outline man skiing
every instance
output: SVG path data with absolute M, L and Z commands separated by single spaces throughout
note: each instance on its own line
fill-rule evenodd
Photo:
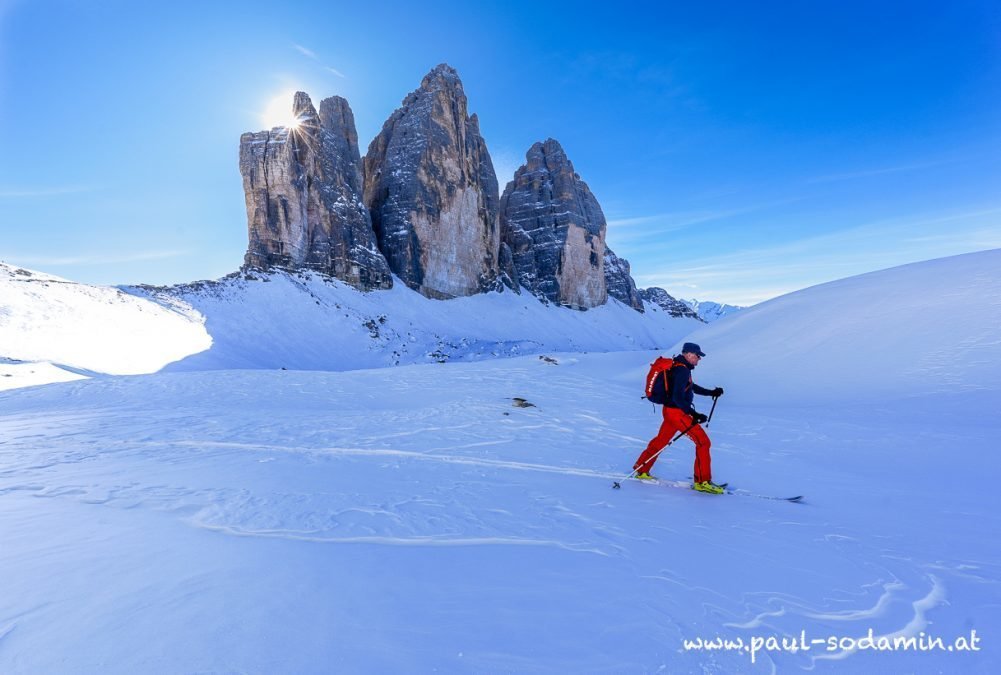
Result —
M 705 354 L 696 343 L 684 343 L 681 354 L 675 356 L 672 363 L 656 376 L 663 379 L 663 384 L 655 382 L 658 386 L 666 386 L 662 411 L 664 420 L 656 437 L 651 440 L 634 465 L 636 477 L 642 479 L 652 479 L 650 473 L 660 451 L 667 446 L 676 433 L 685 432 L 695 443 L 696 454 L 692 487 L 696 490 L 712 494 L 721 494 L 725 490 L 712 482 L 710 448 L 711 442 L 700 424 L 707 421 L 707 416 L 694 410 L 692 403 L 694 394 L 716 397 L 722 396 L 724 390 L 720 387 L 710 390 L 693 383 L 691 372 Z

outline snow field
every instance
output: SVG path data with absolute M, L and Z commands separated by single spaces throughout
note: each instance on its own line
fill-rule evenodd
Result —
M 365 326 L 377 313 L 376 296 L 289 278 L 237 284 L 159 301 L 182 316 L 204 316 L 214 346 L 155 375 L 104 377 L 0 392 L 0 672 L 493 672 L 996 672 L 1001 662 L 998 629 L 1001 500 L 990 482 L 999 470 L 1001 252 L 993 251 L 898 268 L 804 290 L 744 311 L 688 336 L 665 338 L 699 342 L 708 355 L 693 373 L 698 384 L 725 387 L 710 428 L 715 479 L 758 494 L 807 496 L 803 505 L 626 481 L 613 490 L 659 425 L 659 412 L 638 398 L 653 351 L 582 352 L 618 334 L 646 347 L 625 307 L 573 315 L 579 330 L 561 337 L 569 322 L 539 313 L 511 293 L 426 305 L 403 293 L 380 296 L 387 321 Z M 809 650 L 775 652 L 685 651 L 685 639 L 862 638 L 871 630 L 876 637 L 981 637 L 978 652 Z M 654 473 L 669 481 L 688 481 L 694 452 L 681 440 L 659 459 Z M 563 343 L 573 352 L 491 360 L 505 345 L 534 350 Z M 379 365 L 398 359 L 420 365 L 323 373 L 334 364 Z M 521 329 L 509 314 L 483 312 L 486 302 L 527 313 Z M 543 339 L 521 343 L 527 324 Z M 432 348 L 456 362 L 433 364 Z M 305 310 L 309 303 L 326 309 L 319 319 Z M 280 320 L 260 324 L 271 306 Z M 528 399 L 535 407 L 514 407 L 513 397 Z
M 970 622 L 988 632 L 998 598 L 996 541 L 976 534 L 997 528 L 996 501 L 977 493 L 950 492 L 945 474 L 888 484 L 879 473 L 919 451 L 933 459 L 935 472 L 951 463 L 947 443 L 964 442 L 981 472 L 997 466 L 981 435 L 960 431 L 925 438 L 900 424 L 858 424 L 821 409 L 789 419 L 721 401 L 710 429 L 716 477 L 755 492 L 805 492 L 805 505 L 734 496 L 716 497 L 633 481 L 611 490 L 656 429 L 658 418 L 637 392 L 653 352 L 557 356 L 558 366 L 533 357 L 478 363 L 416 366 L 346 373 L 228 371 L 92 380 L 5 394 L 0 429 L 8 441 L 0 486 L 11 544 L 0 555 L 8 602 L 0 666 L 83 672 L 176 671 L 308 672 L 351 671 L 543 672 L 770 671 L 771 667 L 867 672 L 870 668 L 972 670 L 990 662 L 984 654 L 759 654 L 753 667 L 746 653 L 684 653 L 684 638 L 809 633 L 821 636 L 933 632 L 958 636 Z M 693 446 L 680 442 L 659 460 L 656 474 L 683 481 L 690 474 Z M 858 468 L 876 449 L 883 460 L 869 473 Z M 537 407 L 513 407 L 517 395 Z

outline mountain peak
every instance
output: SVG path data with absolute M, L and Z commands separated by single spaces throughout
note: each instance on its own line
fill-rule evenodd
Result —
M 381 133 L 372 141 L 364 160 L 365 202 L 370 212 L 380 248 L 394 273 L 410 287 L 429 297 L 442 299 L 470 295 L 496 288 L 500 244 L 497 223 L 497 182 L 490 156 L 479 130 L 479 121 L 467 114 L 467 100 L 456 71 L 444 62 L 431 70 L 384 124 Z
M 462 87 L 462 83 L 457 71 L 452 67 L 446 63 L 441 63 L 433 68 L 422 80 L 420 89 L 429 90 L 435 88 L 435 84 L 443 84 L 447 86 L 457 86 L 460 90 Z
M 303 122 L 318 120 L 317 112 L 311 100 L 310 96 L 306 93 L 301 91 L 297 91 L 294 96 L 293 105 L 293 117 L 301 123 Z
M 546 301 L 581 309 L 588 309 L 605 303 L 608 296 L 604 273 L 606 221 L 597 200 L 576 172 L 559 143 L 549 137 L 545 142 L 535 142 L 526 154 L 526 163 L 519 168 L 501 196 L 500 219 L 502 240 L 512 252 L 514 272 L 522 286 Z M 617 288 L 625 291 L 622 297 L 628 297 L 628 281 L 625 286 L 616 283 Z M 630 305 L 641 307 L 638 302 L 628 301 Z

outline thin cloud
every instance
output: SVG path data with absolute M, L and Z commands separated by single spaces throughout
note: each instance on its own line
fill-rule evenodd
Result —
M 1001 227 L 993 226 L 967 232 L 965 236 L 967 243 L 972 246 L 985 249 L 996 248 L 1001 248 Z M 956 238 L 952 232 L 925 236 L 911 237 L 905 240 L 910 243 L 921 244 L 948 244 L 954 242 Z
M 308 58 L 320 64 L 324 70 L 333 74 L 341 78 L 346 78 L 346 76 L 339 70 L 329 65 L 323 64 L 317 53 L 310 49 L 296 43 L 293 43 L 292 47 Z
M 319 61 L 319 58 L 316 53 L 309 49 L 305 47 L 298 44 L 293 44 L 293 47 L 298 51 L 309 58 L 314 60 Z
M 676 261 L 646 275 L 636 275 L 639 283 L 664 287 L 670 293 L 673 289 L 697 287 L 700 298 L 737 304 L 761 301 L 780 294 L 821 283 L 902 264 L 1001 246 L 1001 240 L 995 222 L 1001 218 L 1001 206 L 944 214 L 872 222 L 830 233 L 723 255 Z M 951 224 L 946 234 L 941 231 L 943 224 Z
M 7 198 L 11 199 L 20 198 L 27 198 L 48 197 L 89 192 L 94 191 L 96 188 L 88 186 L 63 186 L 59 187 L 0 187 L 0 198 Z
M 668 212 L 643 216 L 616 218 L 607 221 L 608 227 L 619 228 L 651 223 L 659 223 L 663 226 L 657 232 L 670 231 L 693 225 L 758 211 L 776 206 L 780 206 L 799 201 L 803 198 L 797 197 L 727 209 L 677 212 Z
M 686 271 L 693 274 L 724 277 L 728 272 L 751 271 L 759 267 L 775 267 L 787 271 L 809 271 L 820 261 L 829 265 L 842 263 L 854 267 L 867 262 L 877 265 L 874 269 L 887 266 L 879 263 L 889 259 L 894 251 L 902 253 L 902 243 L 926 244 L 930 241 L 914 233 L 914 229 L 1001 214 L 1001 208 L 992 208 L 928 218 L 915 218 L 873 222 L 825 234 L 802 238 L 780 244 L 687 261 Z M 947 241 L 959 248 L 975 245 L 982 237 L 983 229 L 978 225 L 967 231 L 955 226 L 946 237 L 935 237 L 934 242 L 941 243 Z M 887 250 L 875 247 L 880 241 L 887 242 Z
M 661 225 L 658 229 L 658 233 L 680 229 L 686 226 L 721 219 L 744 212 L 744 209 L 735 210 L 671 213 L 666 213 L 608 220 L 607 225 L 613 228 L 621 228 L 652 223 L 660 223 Z
M 172 258 L 188 255 L 187 251 L 151 251 L 130 253 L 114 256 L 104 256 L 100 255 L 55 257 L 51 256 L 16 255 L 10 256 L 10 260 L 16 260 L 18 264 L 30 266 L 36 265 L 41 266 L 60 266 L 79 265 L 84 266 L 129 263 Z
M 633 225 L 655 222 L 670 216 L 672 214 L 658 214 L 654 215 L 611 219 L 607 220 L 607 225 L 610 227 L 627 227 Z
M 932 161 L 869 169 L 817 177 L 805 181 L 811 184 L 833 182 L 863 178 L 881 175 L 911 171 L 943 165 L 953 163 L 960 160 L 940 160 L 936 161 Z

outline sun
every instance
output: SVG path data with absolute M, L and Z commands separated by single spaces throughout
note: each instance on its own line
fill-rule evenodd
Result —
M 266 128 L 283 127 L 291 129 L 296 129 L 299 125 L 299 121 L 293 115 L 292 108 L 295 94 L 295 90 L 289 90 L 272 98 L 262 114 L 262 121 Z

